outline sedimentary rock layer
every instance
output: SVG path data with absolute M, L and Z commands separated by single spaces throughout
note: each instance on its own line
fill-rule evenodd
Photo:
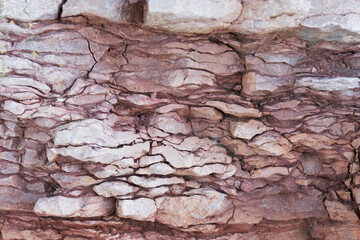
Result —
M 180 1 L 70 1 L 29 1 L 24 3 L 20 1 L 2 1 L 1 10 L 0 71 L 0 239 L 313 239 L 359 239 L 360 174 L 359 170 L 360 128 L 360 52 L 358 42 L 359 30 L 350 23 L 356 20 L 360 5 L 358 1 L 348 1 L 333 9 L 337 1 L 235 1 L 194 0 Z

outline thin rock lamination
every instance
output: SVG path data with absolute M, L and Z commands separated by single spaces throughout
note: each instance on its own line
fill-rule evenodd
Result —
M 0 239 L 255 239 L 360 239 L 359 214 L 360 192 L 359 155 L 360 142 L 359 127 L 359 62 L 358 29 L 350 23 L 356 21 L 359 3 L 355 1 L 284 1 L 229 1 L 225 4 L 211 0 L 170 1 L 165 4 L 160 0 L 138 1 L 26 1 L 14 9 L 9 1 L 2 1 L 1 16 L 0 64 L 2 68 L 0 88 Z

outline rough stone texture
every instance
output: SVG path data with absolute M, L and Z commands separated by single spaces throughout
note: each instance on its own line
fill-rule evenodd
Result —
M 42 1 L 36 0 L 18 1 L 2 0 L 0 4 L 0 89 L 0 239 L 142 239 L 147 240 L 170 239 L 252 239 L 360 239 L 359 215 L 360 195 L 360 137 L 359 24 L 360 2 L 356 0 L 228 0 L 170 0 Z

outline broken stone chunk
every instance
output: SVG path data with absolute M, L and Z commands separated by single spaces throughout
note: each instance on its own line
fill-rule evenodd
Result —
M 93 174 L 98 178 L 107 178 L 113 176 L 118 176 L 129 175 L 134 173 L 134 169 L 130 168 L 120 168 L 114 165 L 107 165 L 106 167 L 89 165 L 86 168 L 89 172 Z
M 58 10 L 61 4 L 61 0 L 42 0 L 28 1 L 30 2 L 19 0 L 12 1 L 2 1 L 2 10 L 0 16 L 3 18 L 17 19 L 17 20 L 30 22 L 33 21 L 41 20 L 56 19 L 58 14 Z
M 177 174 L 182 175 L 202 176 L 208 176 L 215 173 L 218 174 L 223 174 L 227 170 L 227 166 L 222 164 L 209 164 L 199 167 L 195 167 L 184 170 L 180 170 L 176 172 Z
M 139 159 L 139 166 L 141 167 L 145 167 L 152 164 L 156 163 L 161 162 L 163 161 L 163 157 L 159 155 L 156 155 L 152 156 L 144 156 Z
M 357 222 L 359 219 L 357 215 L 355 213 L 350 207 L 343 204 L 339 202 L 326 200 L 325 203 L 326 209 L 329 214 L 331 220 L 335 221 L 350 222 Z
M 234 104 L 230 104 L 218 101 L 209 101 L 205 104 L 216 108 L 227 114 L 228 114 L 241 118 L 247 117 L 251 117 L 258 118 L 262 116 L 262 113 L 257 109 L 250 107 L 245 107 L 240 105 Z
M 156 174 L 159 175 L 167 175 L 171 174 L 175 172 L 175 170 L 167 164 L 165 163 L 155 163 L 157 164 L 153 164 L 146 168 L 142 168 L 136 171 L 136 175 L 137 174 L 143 175 L 141 174 L 148 175 Z
M 156 215 L 156 220 L 162 223 L 175 227 L 179 227 L 186 228 L 191 225 L 214 223 L 224 224 L 232 217 L 232 201 L 223 194 L 211 189 L 194 189 L 196 192 L 187 192 L 191 196 L 169 197 L 160 197 L 156 199 L 156 204 L 158 207 L 158 211 Z
M 282 77 L 277 77 L 263 76 L 254 72 L 247 72 L 242 78 L 242 91 L 250 97 L 257 96 L 263 96 L 270 93 L 275 92 L 283 91 L 291 88 L 294 83 L 294 81 L 290 79 Z
M 123 132 L 119 131 L 115 131 L 104 122 L 99 120 L 93 119 L 89 119 L 81 121 L 74 122 L 64 125 L 63 125 L 56 130 L 54 136 L 54 144 L 57 146 L 75 145 L 92 144 L 100 146 L 109 147 L 116 147 L 123 144 L 129 144 L 138 138 L 138 135 L 130 131 Z
M 177 177 L 165 178 L 145 177 L 134 176 L 130 176 L 128 179 L 129 182 L 142 187 L 149 188 L 153 188 L 158 187 L 164 185 L 171 185 L 176 184 L 185 183 L 185 180 L 182 178 Z
M 92 185 L 97 183 L 100 182 L 96 180 L 89 176 L 76 176 L 65 174 L 60 172 L 49 175 L 54 179 L 54 180 L 64 188 L 70 189 L 78 187 L 84 187 Z
M 269 178 L 274 175 L 277 174 L 287 176 L 285 175 L 289 175 L 289 173 L 288 168 L 284 167 L 267 167 L 269 168 L 264 168 L 255 170 L 255 172 L 250 176 L 253 178 Z
M 11 174 L 18 173 L 20 169 L 20 166 L 17 164 L 1 160 L 0 161 L 0 173 L 3 174 Z
M 160 115 L 156 115 L 155 117 L 150 120 L 151 125 L 165 132 L 173 134 L 180 134 L 178 133 L 185 134 L 189 134 L 191 131 L 191 125 L 180 117 L 177 113 L 173 112 L 172 112 Z
M 94 15 L 102 17 L 115 22 L 125 22 L 121 11 L 124 6 L 125 1 L 121 0 L 104 0 L 106 1 L 98 0 L 92 0 L 89 2 L 86 0 L 68 0 L 63 7 L 62 17 L 67 17 L 79 15 Z
M 161 146 L 152 148 L 152 154 L 159 154 L 163 155 L 168 162 L 175 168 L 189 168 L 193 166 L 201 166 L 208 163 L 231 163 L 231 158 L 226 154 L 226 150 L 221 147 L 213 146 L 210 150 L 206 151 L 201 149 L 195 152 L 194 154 L 190 152 L 184 151 L 179 151 L 174 148 L 170 146 Z
M 252 139 L 254 136 L 262 133 L 270 129 L 260 121 L 255 120 L 251 119 L 250 121 L 246 122 L 231 122 L 230 125 L 230 131 L 234 137 L 240 138 L 248 140 Z
M 324 207 L 322 200 L 314 197 L 299 193 L 288 193 L 286 194 L 280 194 L 268 195 L 261 199 L 252 199 L 249 205 L 249 201 L 243 202 L 239 201 L 235 201 L 235 210 L 233 218 L 231 219 L 229 223 L 236 224 L 255 224 L 260 222 L 263 218 L 276 221 L 288 221 L 293 219 L 314 217 L 324 219 L 328 217 L 327 213 Z
M 309 175 L 317 175 L 323 168 L 323 166 L 317 155 L 310 153 L 304 153 L 302 156 L 302 162 L 301 162 L 304 169 L 304 173 L 308 174 Z
M 195 118 L 202 118 L 217 121 L 222 119 L 223 117 L 222 113 L 214 108 L 210 107 L 191 107 L 190 112 L 191 116 Z
M 165 3 L 160 0 L 150 0 L 148 3 L 148 15 L 145 24 L 147 26 L 172 30 L 172 31 L 185 32 L 194 32 L 209 33 L 219 28 L 229 26 L 231 22 L 235 21 L 239 16 L 241 12 L 242 6 L 240 2 L 235 0 L 229 0 L 225 5 L 220 2 L 213 0 L 207 0 L 199 2 L 195 0 L 188 0 L 180 1 L 170 0 Z
M 140 143 L 129 146 L 125 146 L 120 148 L 93 148 L 89 146 L 73 147 L 72 146 L 65 148 L 52 148 L 47 151 L 47 156 L 49 161 L 54 161 L 59 154 L 66 157 L 71 157 L 81 161 L 90 162 L 96 162 L 106 164 L 110 164 L 124 158 L 132 158 L 137 159 L 149 152 L 150 148 L 150 142 L 143 142 L 145 143 Z
M 55 196 L 53 197 L 48 197 L 40 198 L 36 203 L 33 210 L 36 214 L 42 216 L 65 217 L 94 217 L 107 216 L 113 213 L 115 204 L 113 200 L 105 198 L 99 196 L 85 197 L 81 197 L 73 198 L 61 196 Z
M 133 193 L 139 190 L 139 188 L 132 186 L 127 183 L 118 181 L 114 181 L 110 182 L 105 182 L 95 186 L 93 189 L 97 194 L 102 196 L 105 197 L 115 197 L 125 195 L 132 193 Z
M 118 200 L 116 206 L 116 212 L 117 216 L 124 218 L 130 218 L 135 220 L 146 221 L 153 221 L 155 220 L 155 216 L 157 209 L 157 207 L 154 200 L 147 198 L 138 198 L 140 199 L 128 200 Z
M 287 153 L 291 150 L 292 146 L 292 144 L 285 138 L 281 136 L 278 132 L 272 131 L 268 131 L 254 138 L 249 144 L 250 148 L 251 146 L 255 152 L 262 155 L 277 156 L 279 156 Z
M 207 138 L 200 138 L 195 136 L 191 136 L 191 137 L 186 138 L 179 144 L 169 144 L 177 149 L 185 151 L 193 152 L 201 148 L 202 149 L 207 150 L 211 149 L 209 148 L 217 143 Z
M 31 193 L 24 191 L 20 190 L 20 189 L 8 186 L 0 186 L 0 210 L 11 211 L 24 211 L 31 212 L 36 202 L 43 195 L 35 193 Z

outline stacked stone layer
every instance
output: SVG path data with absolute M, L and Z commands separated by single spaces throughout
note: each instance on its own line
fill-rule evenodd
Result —
M 359 219 L 360 189 L 359 157 L 360 141 L 360 82 L 359 78 L 360 60 L 357 31 L 349 22 L 360 3 L 352 0 L 338 7 L 336 12 L 315 1 L 230 1 L 218 12 L 220 1 L 169 1 L 170 6 L 159 0 L 139 1 L 38 1 L 29 1 L 13 7 L 14 1 L 2 1 L 0 52 L 0 238 L 5 239 L 302 239 L 358 239 L 360 235 Z M 329 21 L 331 14 L 338 16 Z M 329 12 L 318 15 L 321 10 Z

